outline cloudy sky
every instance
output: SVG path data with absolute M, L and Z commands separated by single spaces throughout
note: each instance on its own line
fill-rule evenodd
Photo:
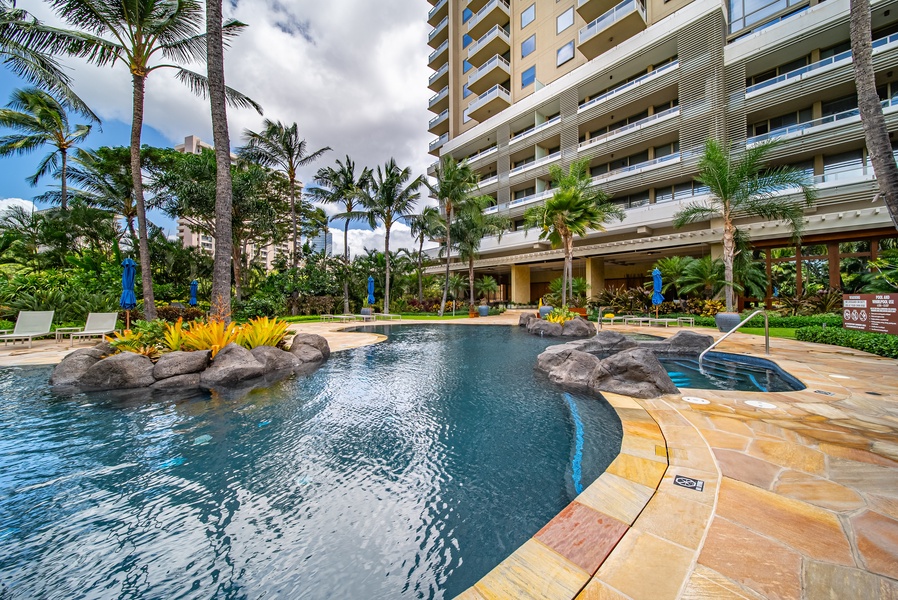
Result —
M 244 129 L 261 130 L 263 118 L 297 124 L 311 151 L 329 145 L 333 150 L 300 174 L 308 182 L 317 169 L 349 154 L 358 165 L 377 166 L 393 156 L 401 166 L 411 166 L 414 175 L 423 174 L 434 159 L 427 154 L 429 113 L 426 106 L 431 93 L 425 86 L 429 77 L 426 16 L 430 5 L 422 0 L 235 0 L 225 3 L 226 17 L 233 17 L 250 25 L 232 44 L 226 56 L 226 83 L 249 95 L 263 106 L 264 117 L 251 110 L 228 110 L 232 146 L 240 146 Z M 191 133 L 212 142 L 208 103 L 195 97 L 166 71 L 156 71 L 148 78 L 143 141 L 152 145 L 172 146 Z M 103 120 L 102 131 L 90 135 L 86 146 L 128 145 L 131 110 L 131 79 L 124 65 L 101 69 L 75 60 L 67 60 L 78 93 Z M 38 156 L 0 160 L 0 198 L 31 198 L 44 188 L 30 188 L 23 179 L 34 170 Z M 353 223 L 349 245 L 354 254 L 365 248 L 383 249 L 383 232 L 366 230 Z M 40 0 L 19 0 L 18 6 L 49 22 L 60 22 Z M 390 247 L 412 247 L 405 225 L 393 229 Z M 0 74 L 0 101 L 21 83 L 5 71 Z M 334 252 L 342 252 L 342 223 L 334 223 Z M 173 223 L 157 214 L 154 221 L 173 231 Z

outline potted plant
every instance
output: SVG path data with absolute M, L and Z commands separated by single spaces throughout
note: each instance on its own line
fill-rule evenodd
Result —
M 499 286 L 495 278 L 485 275 L 475 282 L 475 287 L 477 291 L 481 296 L 481 302 L 478 308 L 479 316 L 484 317 L 489 316 L 489 308 L 487 298 L 489 294 L 498 292 Z
M 484 317 L 489 316 L 489 306 L 487 303 L 486 298 L 482 298 L 479 306 L 478 307 L 478 312 L 480 317 Z
M 367 298 L 363 299 L 363 305 L 361 309 L 361 313 L 359 313 L 363 315 L 370 316 L 372 313 L 372 309 L 369 304 L 369 303 Z
M 479 313 L 476 306 L 473 304 L 469 304 L 469 318 L 475 318 L 479 316 Z

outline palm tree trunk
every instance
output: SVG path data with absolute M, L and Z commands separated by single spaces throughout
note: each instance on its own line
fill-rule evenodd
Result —
M 230 321 L 231 305 L 231 268 L 233 243 L 232 232 L 232 191 L 230 145 L 227 123 L 222 28 L 222 7 L 221 0 L 207 0 L 206 5 L 207 47 L 207 71 L 209 83 L 210 101 L 216 161 L 216 193 L 215 214 L 216 244 L 213 266 L 213 280 L 211 306 L 212 315 L 226 321 Z M 235 263 L 234 267 L 239 273 L 239 268 Z
M 422 258 L 424 238 L 423 234 L 419 241 L 419 250 L 417 260 L 418 282 L 418 296 L 419 304 L 423 304 L 423 263 Z
M 568 236 L 566 235 L 563 240 L 564 250 L 564 263 L 563 274 L 562 297 L 562 306 L 567 306 L 567 295 L 571 260 L 572 244 L 572 236 Z
M 235 298 L 238 302 L 242 300 L 242 254 L 240 244 L 232 244 L 232 252 L 231 261 L 233 269 L 234 291 Z
M 344 258 L 346 266 L 348 266 L 349 262 L 348 233 L 349 220 L 347 219 L 344 225 Z M 350 312 L 349 307 L 349 289 L 348 276 L 344 276 L 343 291 L 344 289 L 344 314 L 348 314 Z
M 898 227 L 898 170 L 892 149 L 880 99 L 877 93 L 872 58 L 871 11 L 869 0 L 850 0 L 850 36 L 858 99 L 858 105 L 865 133 L 865 139 L 882 198 L 894 224 Z
M 138 222 L 139 238 L 138 248 L 141 271 L 141 280 L 144 304 L 144 315 L 147 320 L 152 320 L 156 318 L 147 228 L 146 209 L 143 190 L 141 163 L 141 134 L 143 121 L 145 86 L 145 77 L 137 74 L 132 76 L 133 86 L 133 110 L 131 136 L 131 161 L 132 181 Z
M 298 234 L 297 217 L 295 205 L 295 177 L 291 175 L 290 180 L 290 204 L 292 227 L 293 249 L 293 266 L 298 268 L 299 264 L 298 241 Z
M 135 238 L 137 238 L 137 234 L 134 227 L 134 217 L 129 215 L 126 219 L 127 223 L 127 227 L 130 233 L 132 238 L 132 243 Z
M 62 148 L 60 151 L 61 155 L 61 208 L 63 211 L 67 210 L 67 186 L 66 182 L 67 176 L 67 154 L 66 149 Z
M 469 309 L 474 306 L 475 302 L 474 293 L 474 258 L 472 253 L 469 257 L 468 265 L 469 277 Z
M 450 204 L 447 212 L 446 231 L 446 236 L 445 251 L 446 257 L 445 276 L 444 287 L 439 314 L 441 318 L 444 314 L 445 305 L 447 300 L 450 272 L 450 265 L 451 233 L 450 233 L 452 217 L 452 208 Z
M 390 291 L 390 281 L 391 277 L 390 272 L 390 253 L 389 249 L 390 233 L 390 225 L 385 223 L 385 289 L 383 311 L 385 313 L 389 313 Z
M 734 300 L 733 282 L 734 278 L 733 273 L 733 265 L 735 253 L 735 241 L 734 236 L 735 228 L 731 223 L 724 226 L 723 243 L 723 256 L 725 283 L 725 299 L 727 312 L 733 312 Z

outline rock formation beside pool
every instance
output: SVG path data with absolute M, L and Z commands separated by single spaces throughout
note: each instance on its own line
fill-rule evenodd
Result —
M 596 335 L 596 328 L 595 324 L 582 317 L 578 316 L 565 322 L 564 325 L 538 318 L 532 315 L 526 314 L 520 317 L 519 322 L 519 326 L 525 326 L 528 332 L 535 335 L 555 337 L 590 337 Z
M 257 380 L 264 381 L 266 376 L 276 373 L 308 372 L 318 368 L 331 354 L 326 338 L 313 334 L 296 334 L 288 351 L 271 346 L 260 346 L 249 350 L 232 342 L 223 348 L 213 358 L 209 350 L 185 352 L 177 351 L 163 354 L 155 363 L 146 356 L 131 352 L 117 352 L 110 344 L 103 342 L 94 347 L 77 350 L 67 355 L 54 369 L 49 382 L 53 386 L 74 388 L 84 391 L 97 391 L 145 388 L 158 389 L 192 389 L 223 390 Z
M 713 337 L 686 331 L 680 332 L 665 340 L 651 341 L 637 341 L 612 331 L 601 331 L 592 338 L 573 341 L 550 347 L 538 356 L 536 369 L 546 374 L 554 382 L 564 386 L 598 393 L 604 391 L 640 398 L 651 398 L 671 393 L 677 393 L 677 389 L 656 356 L 658 354 L 695 356 L 713 343 Z

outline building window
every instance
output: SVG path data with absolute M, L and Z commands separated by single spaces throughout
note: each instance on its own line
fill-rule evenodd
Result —
M 464 83 L 463 88 L 463 99 L 466 98 L 472 94 L 472 92 L 468 89 L 468 85 Z
M 463 73 L 467 73 L 472 67 L 472 66 L 467 60 L 463 60 Z
M 522 58 L 527 56 L 535 51 L 535 33 L 525 40 L 521 45 L 521 54 Z
M 463 38 L 463 49 L 468 47 L 473 41 L 473 38 L 469 35 L 464 33 Z
M 463 11 L 463 24 L 467 22 L 473 15 L 474 14 L 469 8 L 465 8 Z
M 535 20 L 535 4 L 531 4 L 530 6 L 521 13 L 521 28 L 523 29 L 528 25 Z
M 574 58 L 574 41 L 572 41 L 558 49 L 557 53 L 556 62 L 556 66 L 560 66 Z
M 556 29 L 556 33 L 559 34 L 565 30 L 573 25 L 574 21 L 574 11 L 573 6 L 566 11 L 557 17 L 556 22 L 557 26 Z
M 730 32 L 734 33 L 747 28 L 755 28 L 774 15 L 797 5 L 804 4 L 803 0 L 728 0 L 730 11 Z
M 534 83 L 535 79 L 536 70 L 535 66 L 533 66 L 522 72 L 522 89 L 525 88 Z

